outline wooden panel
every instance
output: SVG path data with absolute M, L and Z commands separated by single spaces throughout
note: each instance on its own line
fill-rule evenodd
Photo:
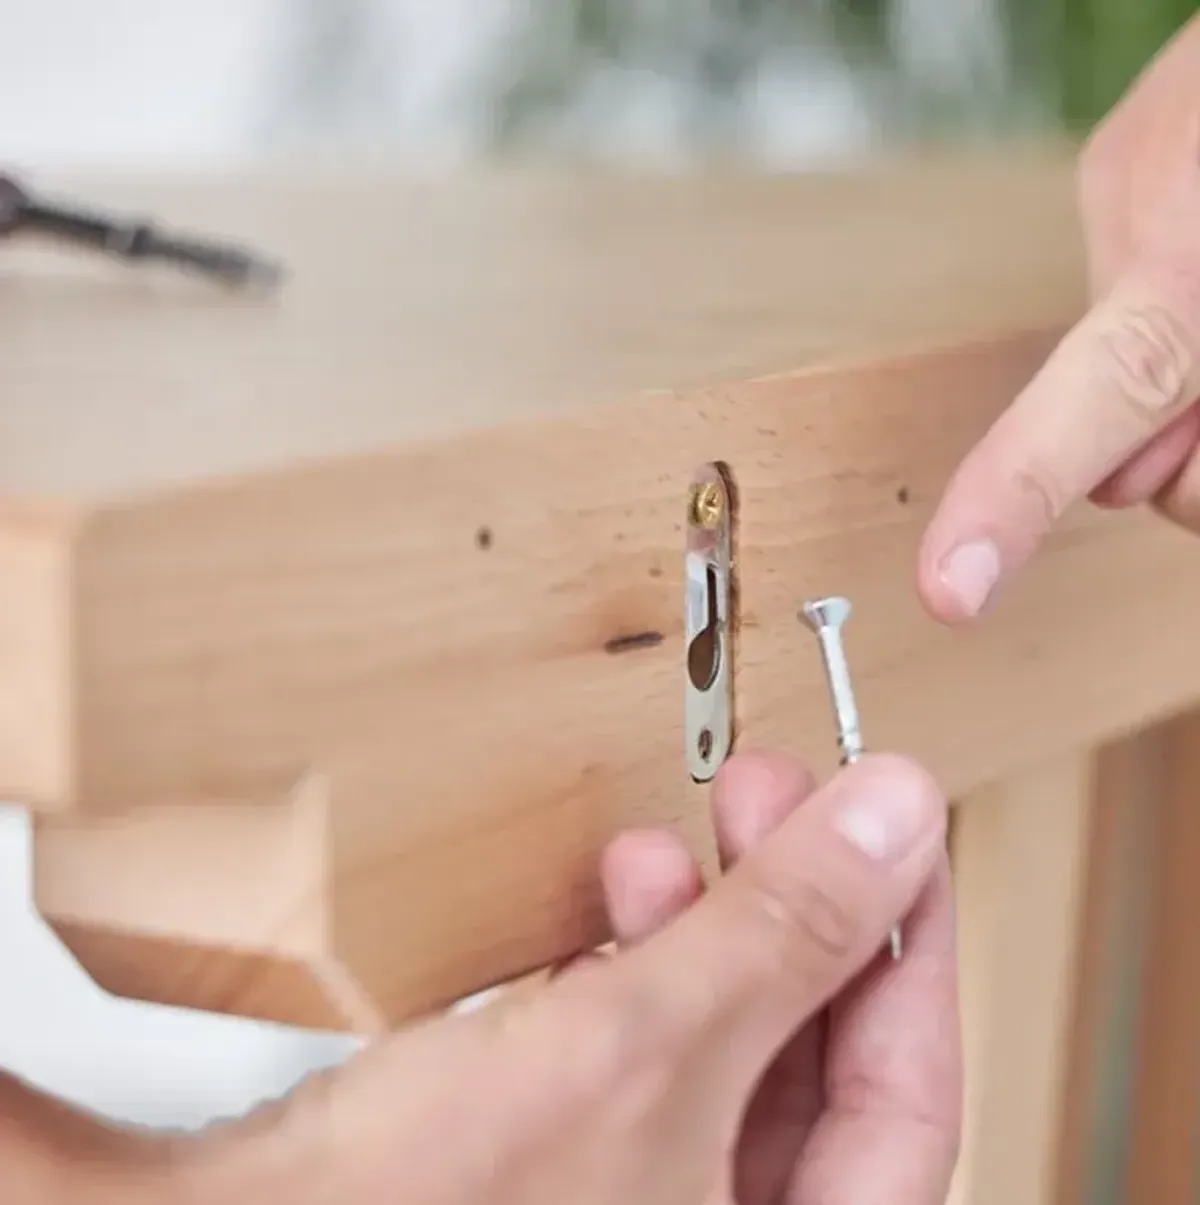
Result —
M 170 1006 L 197 1007 L 319 1029 L 374 1031 L 383 1023 L 378 1008 L 327 954 L 332 919 L 328 911 L 327 785 L 314 775 L 285 798 L 144 808 L 91 822 L 40 820 L 33 845 L 33 892 L 42 915 L 100 988 Z
M 29 801 L 51 811 L 74 795 L 75 699 L 72 594 L 73 521 L 53 507 L 9 507 L 0 526 L 0 749 L 0 799 Z
M 172 847 L 185 847 L 194 809 L 213 801 L 280 796 L 313 771 L 330 781 L 325 877 L 306 886 L 332 920 L 320 958 L 338 963 L 389 1020 L 514 976 L 604 937 L 595 870 L 602 844 L 620 826 L 655 822 L 679 829 L 703 855 L 710 841 L 703 796 L 686 778 L 682 742 L 682 532 L 687 484 L 696 464 L 717 457 L 729 462 L 739 491 L 738 725 L 743 741 L 794 750 L 829 770 L 835 746 L 817 649 L 794 615 L 809 595 L 845 591 L 858 608 L 848 636 L 872 746 L 913 752 L 958 793 L 1071 744 L 1095 742 L 1186 704 L 1200 681 L 1200 644 L 1189 639 L 1200 594 L 1200 560 L 1187 536 L 1146 516 L 1076 512 L 994 613 L 968 633 L 951 633 L 925 618 L 911 587 L 916 544 L 942 482 L 957 458 L 1035 369 L 1054 336 L 1045 334 L 674 397 L 662 396 L 436 445 L 185 490 L 95 513 L 79 536 L 76 572 L 78 803 L 88 817 L 171 802 Z M 247 946 L 270 949 L 269 933 L 243 933 Z M 164 875 L 163 892 L 185 889 Z
M 992 617 L 965 633 L 947 631 L 925 617 L 911 584 L 917 543 L 948 470 L 1037 366 L 1054 336 L 1041 336 L 700 393 L 615 406 L 559 423 L 507 428 L 447 444 L 194 489 L 95 514 L 80 535 L 76 571 L 79 801 L 90 810 L 280 792 L 314 769 L 335 776 L 335 795 L 367 774 L 439 805 L 439 825 L 465 806 L 475 830 L 480 797 L 512 791 L 513 816 L 619 785 L 647 803 L 646 819 L 673 819 L 682 795 L 682 533 L 687 485 L 696 464 L 719 457 L 729 464 L 738 489 L 738 719 L 747 739 L 794 746 L 800 734 L 831 765 L 830 718 L 814 643 L 795 620 L 798 602 L 816 593 L 846 592 L 857 606 L 849 637 L 874 742 L 925 756 L 955 789 L 970 787 L 1067 741 L 1095 740 L 1188 701 L 1200 676 L 1200 648 L 1183 638 L 1200 592 L 1200 558 L 1185 535 L 1144 515 L 1076 511 Z M 986 689 L 986 718 L 970 719 L 963 701 Z M 1119 638 L 1126 656 L 1101 656 Z
M 403 178 L 345 166 L 244 177 L 43 180 L 84 198 L 253 241 L 286 258 L 291 276 L 278 301 L 241 298 L 172 275 L 115 270 L 93 259 L 0 246 L 0 491 L 79 497 L 122 496 L 180 478 L 203 478 L 584 409 L 652 389 L 681 389 L 793 370 L 809 364 L 1062 322 L 1083 300 L 1069 148 L 1050 147 L 945 159 L 933 155 L 846 172 L 778 176 L 497 173 Z
M 1069 1075 L 1070 1035 L 1087 857 L 1092 785 L 1091 760 L 1071 754 L 1021 772 L 968 798 L 955 825 L 953 860 L 959 911 L 962 1000 L 967 1082 L 964 1146 L 951 1198 L 958 1205 L 1058 1205 L 1059 1156 Z
M 605 939 L 595 866 L 606 839 L 625 824 L 669 824 L 706 857 L 711 843 L 703 794 L 686 776 L 682 744 L 682 532 L 687 484 L 700 462 L 726 461 L 738 488 L 737 724 L 741 741 L 791 749 L 830 770 L 834 746 L 819 657 L 794 612 L 810 594 L 846 592 L 857 610 L 848 636 L 872 746 L 915 753 L 957 793 L 1059 750 L 1104 739 L 1190 702 L 1200 681 L 1200 645 L 1188 639 L 1200 597 L 1200 560 L 1186 537 L 1141 515 L 1073 514 L 994 614 L 966 635 L 941 630 L 922 614 L 912 584 L 916 542 L 949 471 L 1038 366 L 1083 297 L 1066 161 L 1055 151 L 964 163 L 924 160 L 857 173 L 769 180 L 494 177 L 486 181 L 264 180 L 162 191 L 127 180 L 96 198 L 152 200 L 166 217 L 263 237 L 295 258 L 295 283 L 273 309 L 160 278 L 126 276 L 4 248 L 0 349 L 12 386 L 0 401 L 0 491 L 45 491 L 80 508 L 54 548 L 64 564 L 46 613 L 65 617 L 64 706 L 42 722 L 58 762 L 37 768 L 39 905 L 106 986 L 152 998 L 298 1020 L 297 1009 L 394 1022 Z M 263 879 L 252 859 L 187 855 L 239 844 L 248 820 L 314 780 L 327 790 L 306 857 Z M 278 917 L 320 918 L 304 944 L 279 936 Z M 20 781 L 22 751 L 0 748 L 0 781 Z M 222 898 L 255 904 L 231 928 Z M 314 990 L 285 990 L 301 963 Z
M 1138 1038 L 1138 1070 L 1132 1101 L 1133 1128 L 1125 1199 L 1129 1205 L 1188 1205 L 1196 1199 L 1197 1171 L 1196 1135 L 1200 1112 L 1200 941 L 1196 930 L 1200 913 L 1200 717 L 1192 713 L 1172 723 L 1164 733 L 1165 758 L 1163 790 L 1156 816 L 1141 1017 Z

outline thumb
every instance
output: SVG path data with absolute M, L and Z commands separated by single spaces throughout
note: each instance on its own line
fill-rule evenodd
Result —
M 653 987 L 641 983 L 646 997 L 668 1003 L 669 1021 L 677 1034 L 708 1042 L 720 1029 L 733 1075 L 753 1082 L 797 1029 L 826 1005 L 881 950 L 890 928 L 909 912 L 945 849 L 946 803 L 931 777 L 909 759 L 875 754 L 846 769 L 808 799 L 771 836 L 671 926 L 630 955 L 641 962 L 636 974 L 663 979 Z

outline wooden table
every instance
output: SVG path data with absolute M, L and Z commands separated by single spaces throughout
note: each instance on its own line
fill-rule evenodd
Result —
M 1026 381 L 1084 302 L 1068 153 L 1035 148 L 948 159 L 931 155 L 842 174 L 787 177 L 497 174 L 404 180 L 368 173 L 226 179 L 62 181 L 96 199 L 254 241 L 288 259 L 293 275 L 278 301 L 233 298 L 203 285 L 15 247 L 0 256 L 0 789 L 35 808 L 37 907 L 101 986 L 139 998 L 314 1026 L 377 1030 L 605 939 L 595 871 L 602 844 L 625 824 L 670 824 L 710 860 L 704 790 L 684 762 L 684 546 L 688 485 L 698 465 L 724 463 L 736 488 L 736 739 L 791 750 L 830 770 L 835 748 L 820 661 L 795 612 L 813 594 L 846 593 L 857 607 L 848 636 L 869 744 L 916 754 L 961 801 L 953 839 L 962 908 L 971 1116 L 959 1191 L 973 1204 L 1079 1198 L 1093 980 L 1106 947 L 1097 935 L 1106 797 L 1145 789 L 1173 825 L 1160 935 L 1197 904 L 1198 823 L 1178 804 L 1196 788 L 1196 729 L 1185 719 L 1152 737 L 1132 737 L 1200 699 L 1200 544 L 1144 514 L 1073 513 L 993 613 L 969 632 L 948 632 L 925 618 L 912 588 L 916 542 L 952 466 Z M 1195 1011 L 1197 956 L 1174 941 L 1150 957 L 1150 1013 L 1166 1047 Z M 1177 1055 L 1145 1064 L 1146 1110 L 1200 1082 Z

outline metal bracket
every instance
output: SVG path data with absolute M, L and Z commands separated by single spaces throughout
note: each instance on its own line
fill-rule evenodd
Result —
M 732 741 L 732 664 L 731 645 L 732 507 L 731 490 L 721 466 L 706 463 L 693 477 L 687 500 L 685 571 L 685 730 L 687 766 L 694 781 L 710 781 L 730 752 Z

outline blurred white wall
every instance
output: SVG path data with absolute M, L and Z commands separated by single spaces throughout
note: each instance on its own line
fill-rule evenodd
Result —
M 613 14 L 615 50 L 582 43 L 569 15 L 581 0 L 176 0 L 167 5 L 148 0 L 0 0 L 0 155 L 21 163 L 235 160 L 280 153 L 377 154 L 427 161 L 475 155 L 503 143 L 539 153 L 672 160 L 717 148 L 765 163 L 793 165 L 859 153 L 874 144 L 887 122 L 928 92 L 967 107 L 974 96 L 997 97 L 1007 81 L 1000 0 L 891 0 L 879 47 L 842 47 L 834 0 L 754 6 L 763 14 L 749 21 L 727 0 L 603 0 Z
M 767 28 L 744 38 L 715 0 L 639 0 L 647 47 L 618 62 L 570 57 L 550 30 L 544 51 L 527 60 L 519 0 L 77 0 L 0 0 L 0 163 L 34 171 L 39 165 L 201 163 L 211 167 L 278 154 L 382 154 L 431 162 L 481 153 L 492 144 L 497 98 L 508 96 L 520 70 L 568 72 L 561 98 L 526 125 L 526 142 L 546 153 L 577 152 L 667 162 L 710 145 L 704 122 L 723 130 L 741 152 L 762 162 L 795 164 L 859 153 L 877 137 L 878 79 L 868 68 L 851 69 L 830 38 L 827 6 L 814 0 L 809 36 L 782 43 Z M 0 808 L 0 1064 L 62 1095 L 119 1117 L 162 1125 L 191 1125 L 243 1109 L 349 1050 L 345 1041 L 114 1001 L 97 992 L 30 914 L 27 835 L 23 814 Z M 923 79 L 943 74 L 951 90 L 978 71 L 1000 71 L 994 0 L 897 0 L 890 37 Z M 732 95 L 709 96 L 699 69 L 725 39 L 735 41 L 749 64 Z
M 251 124 L 260 105 L 264 63 L 269 57 L 269 44 L 286 0 L 217 0 L 160 4 L 140 0 L 40 0 L 36 4 L 13 0 L 0 0 L 0 158 L 21 164 L 140 161 L 158 159 L 237 156 L 249 151 Z

